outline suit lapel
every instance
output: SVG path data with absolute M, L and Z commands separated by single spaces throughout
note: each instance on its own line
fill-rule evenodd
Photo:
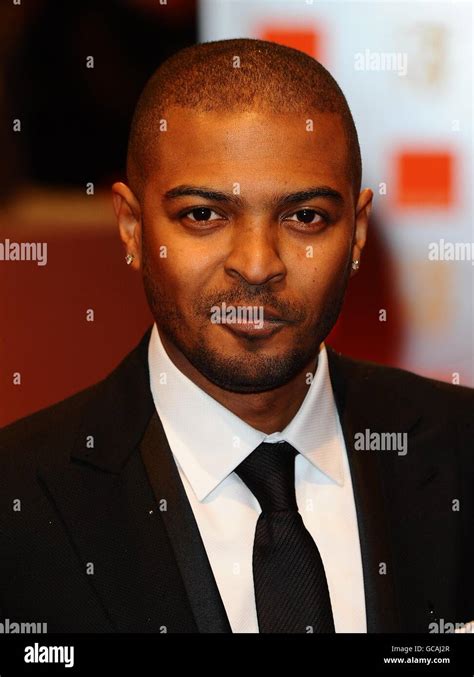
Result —
M 388 523 L 385 502 L 382 495 L 377 455 L 354 450 L 355 434 L 368 428 L 365 408 L 368 404 L 361 392 L 359 397 L 355 397 L 349 382 L 333 351 L 328 351 L 331 377 L 347 451 L 352 481 L 358 524 L 362 560 L 368 632 L 395 632 L 398 628 L 398 611 L 391 572 L 393 565 L 389 542 Z
M 38 471 L 39 479 L 66 527 L 84 574 L 88 579 L 102 608 L 104 616 L 111 630 L 134 632 L 229 632 L 230 629 L 196 524 L 163 430 L 155 411 L 149 385 L 147 354 L 149 335 L 148 331 L 139 345 L 106 380 L 94 387 L 84 411 L 71 458 L 63 468 L 43 466 Z M 168 502 L 169 511 L 162 511 L 162 497 Z
M 162 518 L 170 540 L 191 605 L 199 632 L 208 633 L 232 632 L 229 623 L 194 516 L 183 486 L 159 417 L 154 412 L 141 445 L 141 455 L 149 477 L 157 503 L 163 505 Z
M 157 548 L 161 543 L 165 559 L 167 549 L 159 524 L 155 523 L 150 511 L 155 508 L 149 490 L 135 463 L 131 463 L 122 474 L 107 473 L 73 463 L 59 475 L 56 468 L 42 468 L 38 474 L 57 512 L 77 555 L 78 563 L 77 576 L 87 580 L 103 613 L 105 630 L 119 632 L 195 632 L 191 611 L 177 573 L 172 572 L 173 561 L 168 563 L 167 572 L 158 557 Z M 178 614 L 172 616 L 169 602 L 162 604 L 163 584 L 161 578 L 165 575 L 169 578 L 168 595 L 180 609 Z M 127 494 L 131 476 L 134 477 L 133 495 Z M 85 598 L 85 606 L 93 605 L 90 598 Z M 77 581 L 71 580 L 71 590 Z
M 406 379 L 401 386 L 397 380 L 401 373 L 391 369 L 390 382 L 385 371 L 374 365 L 350 360 L 328 348 L 331 378 L 348 453 L 358 520 L 363 568 L 368 632 L 392 632 L 403 631 L 428 632 L 428 626 L 438 615 L 453 613 L 455 598 L 454 584 L 458 549 L 455 544 L 459 530 L 450 508 L 452 499 L 456 494 L 455 482 L 449 466 L 440 471 L 439 453 L 443 451 L 442 429 L 425 429 L 422 413 L 422 403 L 406 391 Z M 359 450 L 355 448 L 355 434 L 368 430 L 372 432 L 407 433 L 408 453 L 403 456 L 394 451 Z M 438 543 L 444 543 L 446 548 L 440 553 Z

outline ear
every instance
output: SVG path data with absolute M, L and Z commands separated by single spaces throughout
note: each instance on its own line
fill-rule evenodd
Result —
M 360 193 L 356 207 L 354 235 L 352 250 L 352 261 L 361 261 L 361 254 L 366 242 L 368 225 L 372 206 L 373 196 L 373 191 L 369 189 L 364 189 Z M 351 276 L 357 273 L 357 269 L 351 269 Z
M 117 182 L 112 185 L 112 190 L 113 204 L 121 239 L 125 247 L 125 255 L 129 254 L 133 256 L 133 261 L 129 266 L 138 271 L 141 267 L 142 245 L 141 210 L 140 205 L 136 197 L 130 188 L 124 182 Z

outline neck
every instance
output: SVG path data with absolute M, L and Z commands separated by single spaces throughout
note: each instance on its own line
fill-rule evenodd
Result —
M 314 375 L 318 361 L 318 356 L 313 358 L 287 383 L 274 389 L 258 393 L 239 393 L 226 390 L 210 381 L 190 363 L 184 355 L 165 337 L 160 334 L 161 341 L 167 354 L 176 367 L 187 377 L 210 396 L 252 427 L 267 434 L 283 430 L 293 418 L 299 409 L 310 386 L 307 382 L 306 376 L 309 372 Z

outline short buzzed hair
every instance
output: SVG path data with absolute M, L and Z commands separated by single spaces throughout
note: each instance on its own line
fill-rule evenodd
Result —
M 200 43 L 181 50 L 164 61 L 148 80 L 140 96 L 134 112 L 130 131 L 127 156 L 127 179 L 133 191 L 139 196 L 148 171 L 153 165 L 153 151 L 159 132 L 159 121 L 166 118 L 166 112 L 173 106 L 201 112 L 242 112 L 252 110 L 283 113 L 300 113 L 308 115 L 313 111 L 335 113 L 340 116 L 348 145 L 349 168 L 356 198 L 360 192 L 362 167 L 358 136 L 351 112 L 343 93 L 334 78 L 317 60 L 298 50 L 271 42 L 247 38 Z

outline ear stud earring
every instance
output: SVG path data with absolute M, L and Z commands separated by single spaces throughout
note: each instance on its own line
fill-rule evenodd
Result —
M 354 270 L 358 270 L 359 268 L 360 263 L 359 260 L 353 260 L 352 263 L 352 269 Z
M 135 258 L 133 254 L 129 253 L 125 256 L 125 260 L 128 266 L 129 265 L 130 265 L 134 259 Z

